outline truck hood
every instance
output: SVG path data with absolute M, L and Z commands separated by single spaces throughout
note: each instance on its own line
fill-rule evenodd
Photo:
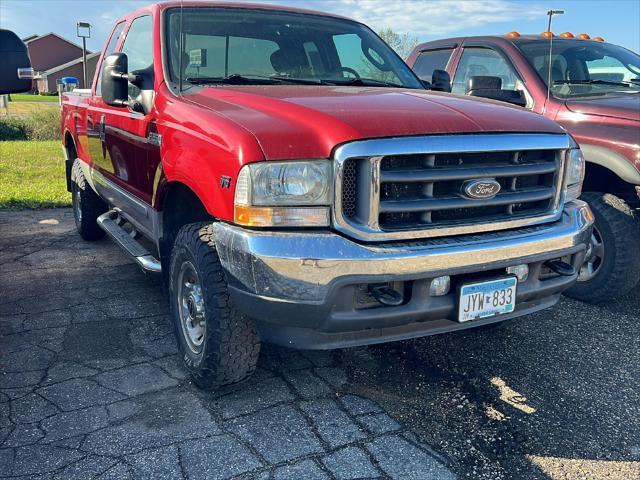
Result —
M 508 132 L 565 133 L 562 128 L 544 117 L 519 108 L 492 101 L 427 91 L 389 88 L 308 86 L 244 86 L 240 87 L 207 87 L 186 95 L 185 99 L 223 115 L 253 134 L 262 148 L 266 159 L 328 158 L 335 146 L 345 142 L 359 139 L 416 135 Z
M 640 93 L 628 93 L 619 95 L 608 95 L 603 97 L 587 98 L 566 101 L 566 105 L 569 110 L 578 113 L 640 121 Z

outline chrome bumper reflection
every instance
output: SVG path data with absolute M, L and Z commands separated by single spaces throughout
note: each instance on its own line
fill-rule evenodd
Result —
M 510 265 L 535 261 L 553 254 L 561 255 L 579 245 L 586 245 L 590 233 L 593 216 L 586 203 L 576 201 L 567 204 L 560 219 L 549 225 L 470 236 L 433 239 L 403 243 L 363 245 L 331 232 L 264 232 L 245 229 L 220 222 L 214 224 L 216 243 L 221 262 L 231 277 L 232 284 L 252 294 L 286 302 L 322 302 L 335 282 L 349 277 L 384 282 L 393 279 L 483 271 Z

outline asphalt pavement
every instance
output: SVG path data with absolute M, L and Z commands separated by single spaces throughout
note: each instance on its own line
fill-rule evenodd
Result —
M 265 345 L 257 372 L 247 383 L 210 393 L 195 388 L 178 361 L 165 298 L 158 280 L 144 275 L 109 239 L 87 244 L 76 235 L 69 208 L 35 211 L 0 212 L 0 478 L 163 478 L 332 479 L 365 478 L 431 479 L 475 478 L 500 479 L 640 479 L 640 290 L 599 308 L 564 298 L 556 307 L 491 329 L 479 329 L 390 344 L 328 352 L 296 351 Z

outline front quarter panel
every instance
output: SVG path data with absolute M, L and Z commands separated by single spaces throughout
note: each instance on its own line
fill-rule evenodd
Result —
M 586 160 L 603 166 L 612 171 L 626 182 L 636 185 L 640 185 L 640 122 L 626 119 L 585 114 L 570 111 L 566 107 L 560 109 L 555 120 L 575 137 L 583 150 Z
M 62 141 L 66 148 L 70 146 L 66 144 L 66 132 L 70 134 L 75 143 L 75 148 L 77 153 L 77 157 L 87 163 L 91 162 L 88 150 L 86 123 L 86 116 L 89 97 L 79 95 L 71 93 L 63 93 L 62 104 L 61 121 Z
M 235 123 L 216 113 L 175 96 L 163 84 L 162 91 L 155 102 L 158 114 L 157 129 L 162 138 L 161 153 L 161 172 L 157 172 L 154 184 L 153 199 L 153 208 L 162 209 L 164 187 L 172 182 L 179 182 L 190 188 L 200 200 L 209 214 L 219 219 L 233 220 L 233 200 L 236 178 L 241 167 L 247 163 L 263 160 L 263 155 L 254 136 Z M 228 177 L 232 180 L 228 186 L 222 186 L 222 177 Z

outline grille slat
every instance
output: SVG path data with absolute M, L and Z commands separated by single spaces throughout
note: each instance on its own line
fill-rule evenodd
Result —
M 481 208 L 504 205 L 517 204 L 531 202 L 537 202 L 553 198 L 555 191 L 553 188 L 537 188 L 522 191 L 502 193 L 490 199 L 482 200 L 474 200 L 465 198 L 461 196 L 457 196 L 398 201 L 399 200 L 388 200 L 380 202 L 380 213 L 419 212 L 471 208 Z
M 566 156 L 573 143 L 566 134 L 523 133 L 492 134 L 431 135 L 360 140 L 343 144 L 336 149 L 334 156 L 336 161 L 335 178 L 336 205 L 333 213 L 335 229 L 360 240 L 369 241 L 401 240 L 472 234 L 518 228 L 557 220 L 561 216 L 564 199 L 562 188 Z M 474 180 L 494 180 L 501 185 L 495 197 L 487 199 L 476 198 L 470 189 Z
M 420 230 L 463 225 L 484 224 L 545 215 L 554 211 L 558 197 L 561 162 L 560 150 L 543 149 L 539 150 L 408 154 L 350 159 L 345 162 L 342 179 L 342 212 L 345 217 L 358 224 L 384 232 Z M 464 194 L 465 181 L 494 178 L 502 188 L 496 196 L 488 199 L 473 199 Z M 373 196 L 360 190 L 370 184 L 377 185 L 379 195 Z
M 538 162 L 538 163 L 503 165 L 499 165 L 482 167 L 460 168 L 445 168 L 398 170 L 381 170 L 381 183 L 399 183 L 401 182 L 412 183 L 437 182 L 442 181 L 463 180 L 477 178 L 489 177 L 494 178 L 498 177 L 529 176 L 547 174 L 555 172 L 557 167 L 555 162 Z

